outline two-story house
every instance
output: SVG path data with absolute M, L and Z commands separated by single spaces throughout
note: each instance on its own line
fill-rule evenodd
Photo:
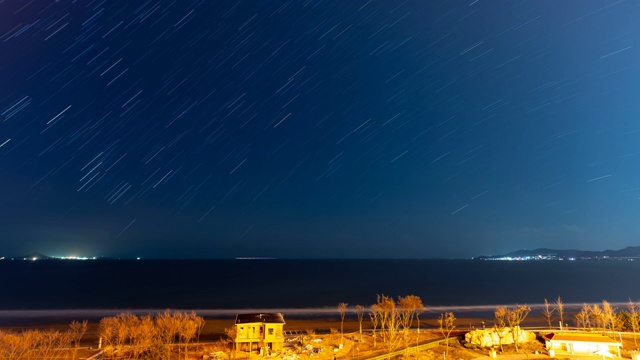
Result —
M 283 349 L 284 338 L 283 327 L 285 323 L 284 319 L 281 313 L 251 313 L 247 314 L 238 314 L 235 321 L 236 331 L 235 343 L 237 351 L 257 352 L 261 350 L 267 353 L 279 352 Z

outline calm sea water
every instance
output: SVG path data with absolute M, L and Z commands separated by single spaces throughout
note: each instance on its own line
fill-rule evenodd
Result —
M 640 261 L 538 262 L 520 262 L 453 260 L 201 260 L 81 261 L 0 261 L 0 310 L 49 309 L 121 309 L 166 308 L 189 309 L 334 308 L 340 302 L 369 305 L 375 302 L 377 293 L 393 296 L 415 294 L 421 297 L 428 306 L 458 306 L 526 303 L 536 304 L 562 296 L 565 303 L 599 302 L 605 299 L 611 302 L 622 302 L 640 297 Z

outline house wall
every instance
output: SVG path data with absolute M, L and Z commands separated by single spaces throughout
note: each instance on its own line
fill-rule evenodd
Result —
M 597 351 L 601 348 L 605 349 L 603 350 L 608 350 L 608 346 L 599 346 L 598 344 L 590 343 L 573 343 L 572 346 L 573 352 L 584 353 L 592 353 Z
M 266 324 L 265 337 L 264 341 L 270 349 L 270 350 L 275 352 L 283 350 L 284 337 L 283 330 L 283 324 Z
M 262 323 L 244 323 L 242 324 L 236 324 L 236 342 L 242 341 L 243 342 L 255 341 L 259 341 L 263 339 L 264 333 L 264 327 Z
M 283 339 L 283 324 L 265 324 L 265 329 L 266 327 L 265 333 L 264 340 L 269 342 L 278 341 L 282 341 Z
M 284 336 L 283 331 L 283 324 L 244 323 L 242 324 L 236 324 L 236 349 L 239 351 L 259 351 L 263 346 L 273 351 L 279 351 L 283 349 Z

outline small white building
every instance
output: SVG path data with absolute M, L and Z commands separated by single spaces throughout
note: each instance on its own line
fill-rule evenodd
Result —
M 607 336 L 601 334 L 583 333 L 551 333 L 543 336 L 547 350 L 566 352 L 572 354 L 589 354 L 613 357 L 616 353 L 619 358 L 622 344 L 614 340 Z

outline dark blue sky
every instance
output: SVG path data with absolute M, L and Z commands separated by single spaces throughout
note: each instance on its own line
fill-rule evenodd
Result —
M 242 1 L 33 1 L 3 0 L 0 9 L 0 256 L 38 251 L 50 254 L 194 258 L 249 256 L 304 257 L 468 257 L 536 247 L 602 249 L 637 245 L 640 228 L 640 3 L 636 1 Z

